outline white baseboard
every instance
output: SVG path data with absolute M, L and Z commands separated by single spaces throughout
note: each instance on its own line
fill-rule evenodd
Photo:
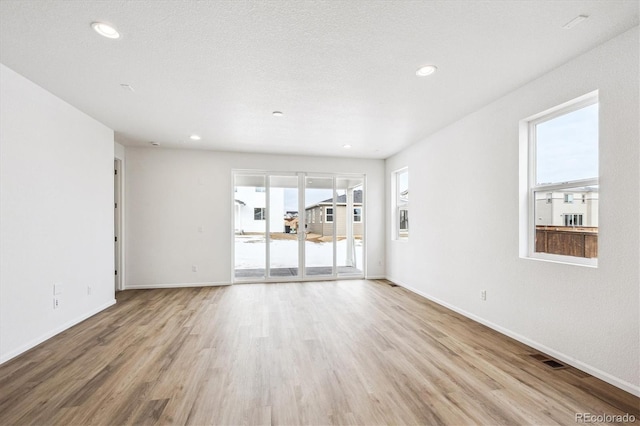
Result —
M 174 288 L 202 287 L 219 286 L 223 286 L 230 285 L 230 282 L 202 282 L 198 283 L 176 283 L 154 284 L 139 284 L 127 285 L 123 290 L 138 289 L 151 289 Z
M 381 280 L 386 279 L 386 276 L 382 275 L 375 275 L 371 276 L 367 276 L 366 279 L 373 280 Z
M 409 286 L 402 282 L 391 277 L 387 277 L 388 280 L 410 291 L 477 322 L 544 353 L 554 358 L 572 366 L 636 396 L 640 396 L 640 387 L 634 384 L 621 379 L 572 357 L 553 349 L 513 331 L 491 322 L 423 292 Z
M 0 365 L 27 351 L 33 348 L 41 343 L 62 332 L 81 322 L 106 309 L 116 303 L 116 299 L 113 299 L 108 302 L 54 329 L 30 341 L 26 344 L 1 356 L 0 357 Z

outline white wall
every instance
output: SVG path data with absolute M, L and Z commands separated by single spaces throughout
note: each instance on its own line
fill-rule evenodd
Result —
M 113 254 L 113 167 L 114 152 L 113 131 L 4 66 L 0 66 L 0 362 L 4 362 L 74 324 L 114 303 Z M 62 284 L 61 306 L 53 310 L 53 284 Z M 92 294 L 88 296 L 87 286 L 91 286 Z
M 409 166 L 411 193 L 411 233 L 408 242 L 389 241 L 387 248 L 387 274 L 389 279 L 519 339 L 635 394 L 640 394 L 639 265 L 640 209 L 638 197 L 628 197 L 639 192 L 639 36 L 638 27 L 575 59 L 402 151 L 386 161 L 387 202 L 390 198 L 390 172 L 404 166 Z M 519 120 L 597 89 L 600 101 L 600 227 L 598 268 L 591 268 L 519 258 Z M 487 301 L 481 301 L 480 291 L 487 290 Z M 387 236 L 392 233 L 388 222 Z
M 368 230 L 367 238 L 367 277 L 384 277 L 384 162 L 380 160 L 360 160 L 354 159 L 272 155 L 150 148 L 134 148 L 126 147 L 126 182 L 126 288 L 193 285 L 229 284 L 232 279 L 232 236 L 233 224 L 232 169 L 268 170 L 282 172 L 300 171 L 338 173 L 363 173 L 367 175 L 366 217 Z M 198 266 L 198 272 L 192 272 L 192 265 Z

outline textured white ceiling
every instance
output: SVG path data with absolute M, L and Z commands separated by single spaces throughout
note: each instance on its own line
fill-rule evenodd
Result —
M 307 1 L 291 0 L 266 1 L 80 1 L 0 0 L 0 61 L 116 131 L 116 140 L 126 145 L 147 145 L 153 140 L 165 147 L 384 158 L 597 45 L 638 24 L 639 0 L 537 1 L 398 1 L 354 0 Z M 100 37 L 89 27 L 92 21 L 111 22 L 123 35 L 116 41 Z M 426 63 L 436 64 L 440 70 L 429 78 L 416 78 L 415 69 Z M 569 31 L 561 26 L 581 13 L 591 17 Z M 188 138 L 193 132 L 203 136 L 197 143 Z M 286 114 L 278 119 L 270 114 L 277 109 Z M 120 88 L 121 83 L 133 86 L 133 92 Z M 346 143 L 354 146 L 349 151 L 341 148 Z

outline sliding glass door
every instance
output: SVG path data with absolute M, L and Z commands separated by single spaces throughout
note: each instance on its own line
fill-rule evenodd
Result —
M 363 262 L 364 222 L 364 177 L 337 177 L 336 182 L 337 206 L 335 223 L 337 231 L 337 244 L 336 263 L 339 276 L 359 276 L 364 273 Z
M 335 250 L 333 221 L 334 217 L 334 177 L 311 176 L 305 176 L 305 209 L 304 213 L 305 221 L 304 255 L 305 261 L 304 271 L 306 276 L 325 277 L 334 275 Z
M 234 281 L 273 281 L 327 279 L 364 276 L 364 175 L 345 175 L 298 173 L 234 172 L 234 258 L 233 273 Z
M 269 208 L 267 213 L 269 218 L 269 242 L 266 254 L 269 260 L 269 277 L 299 277 L 299 253 L 296 220 L 298 209 L 299 176 L 295 175 L 268 175 L 269 185 Z
M 234 174 L 234 181 L 234 258 L 234 279 L 264 280 L 266 276 L 266 254 L 267 227 L 266 216 L 267 212 L 266 195 L 266 176 L 261 174 Z

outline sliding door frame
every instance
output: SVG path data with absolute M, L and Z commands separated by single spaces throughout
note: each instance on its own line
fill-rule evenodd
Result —
M 230 229 L 231 237 L 231 280 L 232 284 L 257 283 L 263 283 L 336 280 L 361 279 L 366 276 L 366 272 L 367 211 L 365 207 L 366 197 L 366 175 L 353 173 L 325 173 L 303 172 L 282 172 L 259 170 L 238 169 L 232 170 L 230 203 L 231 209 Z M 236 247 L 236 215 L 235 198 L 236 176 L 263 176 L 265 188 L 265 213 L 266 217 L 265 230 L 265 268 L 264 277 L 237 278 L 235 273 Z M 271 239 L 271 210 L 270 206 L 271 196 L 271 183 L 269 178 L 273 176 L 296 176 L 298 180 L 298 231 L 296 240 L 298 245 L 298 275 L 289 277 L 270 277 Z M 313 275 L 309 276 L 306 272 L 306 216 L 306 177 L 331 178 L 332 182 L 333 205 L 334 219 L 332 229 L 332 273 L 325 275 Z M 337 191 L 338 193 L 337 182 L 341 178 L 353 178 L 362 180 L 362 193 L 361 220 L 363 224 L 362 233 L 363 240 L 361 274 L 342 275 L 338 274 L 337 248 Z M 353 212 L 349 212 L 345 207 L 345 220 L 353 220 Z

